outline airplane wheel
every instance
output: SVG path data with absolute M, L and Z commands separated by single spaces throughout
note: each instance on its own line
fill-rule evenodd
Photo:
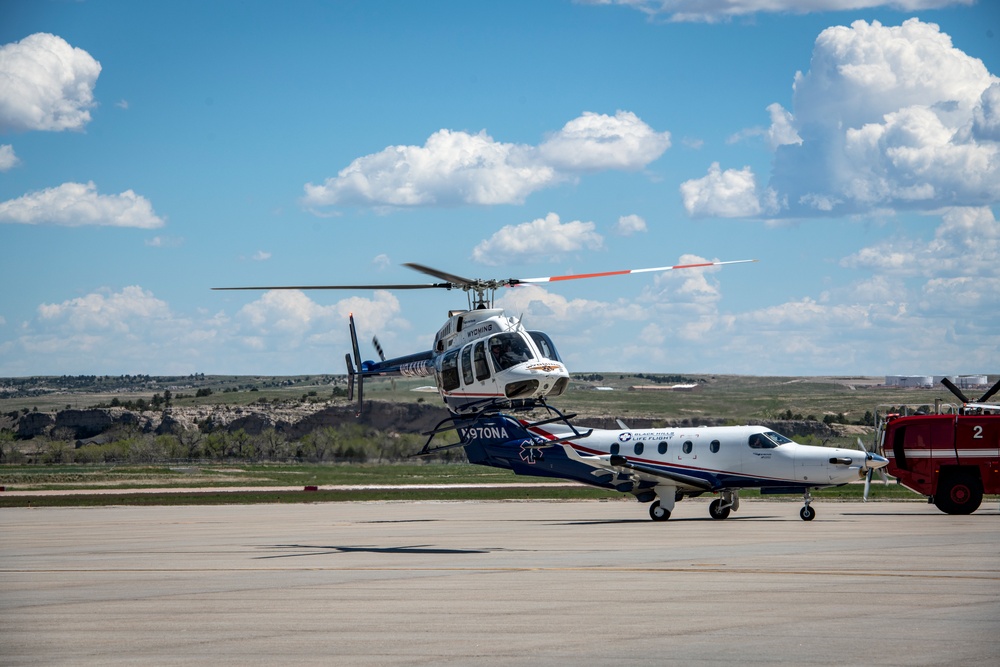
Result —
M 804 506 L 800 511 L 800 516 L 802 520 L 807 521 L 811 521 L 816 516 L 815 510 L 808 506 Z
M 662 507 L 659 501 L 657 500 L 650 505 L 649 512 L 651 519 L 655 521 L 665 521 L 669 519 L 671 515 L 671 512 Z
M 720 498 L 713 501 L 710 505 L 710 515 L 713 519 L 722 520 L 726 519 L 730 515 L 731 507 L 722 507 L 724 501 Z

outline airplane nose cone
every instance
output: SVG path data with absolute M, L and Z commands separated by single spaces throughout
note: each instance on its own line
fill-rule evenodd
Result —
M 868 454 L 865 467 L 869 469 L 879 469 L 887 466 L 889 462 L 887 458 L 876 454 Z

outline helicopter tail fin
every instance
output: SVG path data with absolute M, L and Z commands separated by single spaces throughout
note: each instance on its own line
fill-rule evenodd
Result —
M 348 374 L 348 399 L 353 401 L 354 395 L 355 378 L 357 378 L 357 386 L 358 404 L 356 416 L 360 416 L 363 409 L 363 387 L 364 375 L 361 362 L 356 330 L 352 312 L 349 317 L 349 323 L 354 361 L 352 364 L 351 354 L 345 355 Z M 357 368 L 355 372 L 355 364 Z

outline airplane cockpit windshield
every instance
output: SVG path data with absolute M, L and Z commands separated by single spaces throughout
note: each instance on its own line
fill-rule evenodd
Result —
M 520 363 L 531 360 L 534 356 L 525 340 L 515 333 L 501 333 L 490 338 L 488 347 L 493 358 L 495 367 L 499 370 L 505 370 Z
M 757 449 L 768 449 L 775 448 L 784 444 L 793 443 L 794 441 L 778 433 L 771 431 L 763 433 L 752 434 L 749 439 L 748 443 L 750 448 Z

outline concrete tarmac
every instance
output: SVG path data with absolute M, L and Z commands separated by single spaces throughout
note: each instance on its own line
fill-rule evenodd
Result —
M 970 516 L 947 516 L 919 502 L 842 503 L 815 501 L 816 520 L 799 520 L 800 502 L 748 501 L 725 522 L 709 519 L 707 499 L 680 502 L 669 522 L 650 522 L 645 506 L 626 501 L 520 502 L 380 502 L 285 505 L 0 509 L 0 665 L 250 665 L 293 664 L 408 665 L 669 665 L 677 664 L 892 665 L 997 664 L 1000 648 L 1000 513 L 993 503 Z

